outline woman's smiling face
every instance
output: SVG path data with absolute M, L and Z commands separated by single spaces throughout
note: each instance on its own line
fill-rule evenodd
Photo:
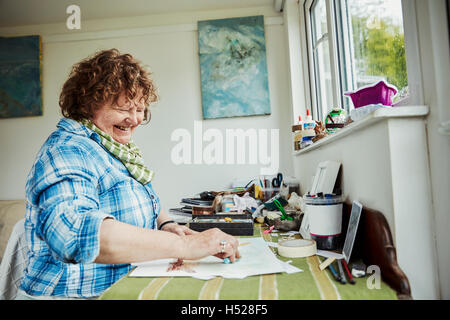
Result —
M 123 92 L 118 98 L 116 104 L 112 101 L 106 103 L 94 112 L 94 114 L 91 120 L 98 128 L 111 136 L 116 141 L 122 144 L 126 144 L 130 142 L 132 135 L 139 124 L 141 124 L 144 119 L 146 106 L 141 101 L 141 95 L 139 95 L 133 100 L 129 100 Z

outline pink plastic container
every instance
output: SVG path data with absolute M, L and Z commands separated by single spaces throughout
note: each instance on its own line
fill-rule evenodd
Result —
M 364 87 L 353 92 L 347 92 L 343 95 L 349 96 L 352 100 L 354 107 L 357 108 L 368 105 L 375 104 L 380 104 L 388 106 L 392 106 L 392 99 L 397 93 L 397 89 L 394 85 L 387 84 L 382 80 L 375 84 L 375 85 Z

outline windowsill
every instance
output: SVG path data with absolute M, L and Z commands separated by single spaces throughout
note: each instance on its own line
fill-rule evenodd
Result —
M 294 151 L 293 155 L 300 155 L 316 149 L 340 139 L 356 131 L 364 129 L 377 122 L 388 119 L 400 118 L 423 117 L 429 114 L 429 106 L 397 106 L 395 107 L 378 109 L 359 120 L 350 124 L 333 134 L 331 134 L 309 146 L 297 151 Z

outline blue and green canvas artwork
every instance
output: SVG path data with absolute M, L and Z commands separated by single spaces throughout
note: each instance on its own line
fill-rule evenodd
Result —
M 41 83 L 40 62 L 41 53 L 40 36 L 26 36 L 24 37 L 14 37 L 6 38 L 0 37 L 0 118 L 7 118 L 33 116 L 42 115 Z
M 198 21 L 198 33 L 201 76 L 203 119 L 207 119 L 270 114 L 270 105 L 267 70 L 264 22 L 264 16 L 247 17 L 202 21 Z

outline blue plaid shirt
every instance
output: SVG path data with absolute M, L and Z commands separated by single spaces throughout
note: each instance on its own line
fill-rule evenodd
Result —
M 157 217 L 160 211 L 160 202 L 150 183 L 144 186 L 131 176 L 125 166 L 101 146 L 99 135 L 74 120 L 62 118 L 58 124 L 57 129 L 51 134 L 38 153 L 34 164 L 28 176 L 26 186 L 27 208 L 25 223 L 26 235 L 29 248 L 28 253 L 29 261 L 20 288 L 31 295 L 47 295 L 77 297 L 96 297 L 131 270 L 130 264 L 110 265 L 93 263 L 99 253 L 99 229 L 103 220 L 108 217 L 139 227 L 155 229 Z

